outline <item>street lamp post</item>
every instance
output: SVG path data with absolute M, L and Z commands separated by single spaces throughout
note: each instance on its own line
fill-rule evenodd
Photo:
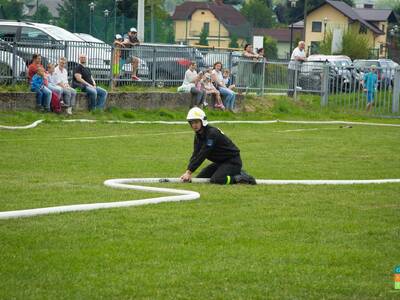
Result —
M 76 0 L 74 0 L 73 13 L 74 14 L 73 17 L 73 29 L 75 33 L 76 31 L 76 17 L 77 5 Z
M 117 3 L 123 1 L 121 0 L 115 0 L 114 5 L 114 31 L 113 33 L 115 37 L 116 34 L 116 28 L 117 12 Z
M 93 16 L 94 11 L 95 7 L 95 6 L 94 2 L 90 2 L 92 3 L 88 3 L 90 4 L 88 5 L 90 10 L 90 17 L 89 19 L 90 23 L 89 28 L 90 34 L 92 34 L 92 30 Z
M 292 21 L 290 28 L 290 46 L 289 57 L 291 56 L 293 48 L 293 23 Z M 296 2 L 299 0 L 289 0 L 291 4 L 291 7 L 294 8 L 296 7 Z
M 326 16 L 323 20 L 324 26 L 324 39 L 323 40 L 325 44 L 326 34 L 326 28 L 328 20 L 328 19 Z
M 105 28 L 104 39 L 107 43 L 108 27 L 108 23 L 109 11 L 110 10 L 106 9 L 102 12 L 104 13 L 105 21 Z

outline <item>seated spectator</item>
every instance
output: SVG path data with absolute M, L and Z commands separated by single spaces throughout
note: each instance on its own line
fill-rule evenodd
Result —
M 56 77 L 56 84 L 62 88 L 62 97 L 63 101 L 67 106 L 67 113 L 68 115 L 72 115 L 72 108 L 75 106 L 76 102 L 76 90 L 71 87 L 70 86 L 68 82 L 68 72 L 66 68 L 66 59 L 62 57 L 59 60 L 58 66 L 55 69 L 54 73 Z
M 210 75 L 207 71 L 202 78 L 202 83 L 206 92 L 207 95 L 211 95 L 213 96 L 215 100 L 215 104 L 214 107 L 216 108 L 220 108 L 223 110 L 225 109 L 224 105 L 223 105 L 220 93 L 216 87 L 213 83 L 213 76 L 215 80 L 215 75 Z
M 133 50 L 126 50 L 121 52 L 124 63 L 131 63 L 132 70 L 132 74 L 131 76 L 132 80 L 136 81 L 140 81 L 141 80 L 137 75 L 137 71 L 139 64 L 139 59 L 133 54 Z M 128 49 L 133 49 L 134 46 L 139 45 L 140 45 L 140 42 L 137 37 L 137 32 L 136 28 L 132 27 L 129 31 L 126 37 L 123 42 L 123 45 Z
M 226 86 L 223 78 L 222 69 L 222 63 L 217 61 L 214 65 L 213 74 L 215 74 L 215 81 L 217 85 L 217 87 L 221 95 L 224 99 L 224 103 L 226 108 L 231 111 L 233 112 L 234 110 L 236 95 L 233 91 Z
M 102 88 L 97 86 L 95 81 L 91 73 L 90 69 L 85 66 L 87 58 L 85 54 L 81 54 L 79 57 L 79 64 L 73 72 L 73 82 L 72 86 L 75 88 L 79 88 L 86 93 L 89 99 L 89 110 L 104 109 L 105 104 L 107 96 L 107 91 Z
M 178 88 L 178 92 L 190 92 L 192 95 L 196 100 L 194 105 L 196 106 L 200 106 L 201 105 L 206 106 L 208 105 L 206 101 L 206 92 L 204 88 L 203 88 L 201 84 L 197 84 L 200 82 L 200 79 L 196 69 L 197 66 L 195 62 L 191 62 L 188 69 L 185 73 L 183 84 Z
M 60 101 L 61 103 L 62 90 L 62 88 L 61 87 L 57 85 L 57 79 L 55 74 L 54 73 L 55 68 L 54 64 L 50 63 L 47 66 L 47 70 L 46 74 L 48 82 L 48 87 L 52 92 L 53 93 L 57 95 L 57 97 Z M 63 103 L 60 104 L 64 105 L 63 104 Z
M 28 67 L 28 82 L 30 85 L 33 76 L 38 72 L 36 71 L 40 68 L 43 68 L 43 66 L 41 62 L 41 55 L 39 54 L 33 54 L 32 59 Z
M 225 84 L 229 89 L 234 90 L 236 86 L 235 85 L 234 83 L 233 85 L 233 81 L 231 76 L 230 71 L 229 69 L 224 69 L 223 74 L 223 79 Z
M 45 72 L 44 68 L 39 67 L 37 70 L 36 74 L 32 76 L 31 83 L 31 91 L 36 93 L 36 108 L 41 111 L 48 112 L 52 111 L 51 110 L 50 106 L 52 93 L 50 89 L 49 90 L 47 86 L 47 81 L 45 77 Z

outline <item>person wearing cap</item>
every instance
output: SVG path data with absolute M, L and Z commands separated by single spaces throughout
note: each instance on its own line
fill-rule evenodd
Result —
M 140 79 L 137 75 L 137 71 L 139 63 L 139 59 L 133 55 L 131 50 L 123 50 L 122 53 L 122 58 L 127 61 L 125 62 L 127 63 L 131 63 L 132 69 L 132 73 L 131 78 L 136 81 L 140 81 Z M 137 32 L 136 28 L 132 27 L 129 31 L 126 37 L 123 42 L 123 44 L 127 49 L 131 49 L 135 46 L 140 44 L 140 42 L 137 37 Z
M 367 111 L 371 110 L 374 103 L 374 99 L 375 91 L 377 88 L 378 78 L 376 72 L 376 65 L 371 65 L 370 70 L 370 72 L 366 73 L 364 76 L 363 80 L 364 92 L 366 92 L 367 98 Z
M 112 88 L 115 88 L 116 81 L 115 80 L 119 77 L 121 68 L 120 59 L 121 61 L 121 48 L 124 48 L 125 46 L 123 43 L 124 40 L 121 34 L 115 34 L 115 39 L 113 43 L 114 47 L 113 62 L 113 69 L 112 71 L 114 80 L 112 81 Z
M 203 169 L 197 176 L 197 178 L 210 178 L 210 183 L 221 184 L 235 184 L 239 183 L 246 184 L 256 184 L 256 180 L 251 176 L 245 173 L 242 169 L 242 162 L 239 148 L 219 129 L 209 125 L 204 111 L 196 106 L 188 111 L 187 120 L 195 133 L 194 142 L 194 149 L 186 171 L 180 178 L 184 182 L 190 182 L 193 174 L 202 163 L 207 159 L 213 162 Z

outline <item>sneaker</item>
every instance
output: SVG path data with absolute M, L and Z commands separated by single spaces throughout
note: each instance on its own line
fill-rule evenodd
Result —
M 66 111 L 67 115 L 72 115 L 72 107 L 68 107 Z
M 256 185 L 257 183 L 254 177 L 248 174 L 244 171 L 242 170 L 240 174 L 235 176 L 234 177 L 235 182 L 239 184 L 247 184 Z
M 64 101 L 60 101 L 61 108 L 62 107 L 68 107 L 68 106 Z
M 134 75 L 132 76 L 132 80 L 136 81 L 140 81 L 142 80 L 138 77 Z
M 203 103 L 204 108 L 205 107 L 209 106 L 208 105 L 208 104 L 205 100 Z

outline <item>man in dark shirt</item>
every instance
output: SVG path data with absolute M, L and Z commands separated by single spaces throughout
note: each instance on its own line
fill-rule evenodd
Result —
M 86 67 L 86 59 L 87 59 L 85 54 L 81 54 L 79 57 L 79 64 L 74 70 L 73 74 L 74 74 L 73 78 L 72 87 L 77 89 L 78 87 L 82 89 L 82 91 L 86 92 L 89 99 L 89 110 L 100 109 L 104 109 L 105 104 L 107 96 L 107 91 L 102 88 L 97 86 L 89 68 Z
M 131 76 L 132 80 L 136 81 L 140 81 L 140 79 L 137 75 L 137 71 L 139 63 L 139 59 L 133 55 L 133 52 L 131 48 L 135 46 L 140 44 L 140 43 L 137 37 L 137 32 L 136 28 L 133 27 L 129 30 L 128 34 L 124 40 L 122 44 L 123 44 L 125 48 L 123 49 L 121 54 L 123 59 L 126 59 L 126 63 L 131 63 L 132 69 L 132 74 Z
M 202 164 L 205 158 L 213 162 L 206 167 L 198 174 L 197 178 L 210 178 L 210 183 L 223 184 L 233 184 L 237 183 L 252 184 L 256 184 L 256 180 L 251 176 L 245 173 L 242 169 L 242 162 L 240 156 L 240 151 L 234 143 L 218 129 L 209 125 L 205 113 L 199 107 L 194 107 L 188 112 L 187 119 L 192 128 L 195 133 L 194 146 L 194 150 L 186 171 L 181 177 L 182 182 L 190 182 L 192 177 L 192 173 Z

